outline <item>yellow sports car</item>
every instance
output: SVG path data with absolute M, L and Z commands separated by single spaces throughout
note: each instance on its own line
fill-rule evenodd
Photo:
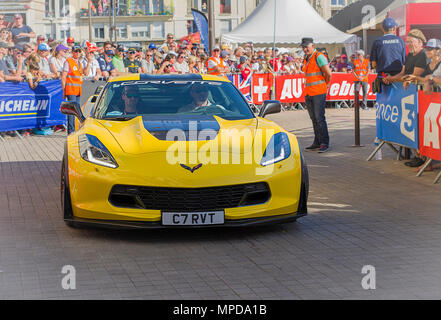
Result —
M 109 80 L 100 93 L 90 98 L 82 108 L 74 103 L 64 102 L 60 108 L 64 114 L 77 116 L 78 130 L 68 136 L 65 148 L 61 177 L 61 196 L 64 221 L 70 226 L 92 225 L 122 228 L 172 228 L 181 227 L 246 226 L 294 221 L 307 214 L 307 202 L 309 182 L 308 173 L 297 138 L 271 121 L 264 119 L 265 115 L 282 111 L 278 101 L 266 101 L 257 117 L 240 91 L 225 78 L 201 75 L 137 75 Z

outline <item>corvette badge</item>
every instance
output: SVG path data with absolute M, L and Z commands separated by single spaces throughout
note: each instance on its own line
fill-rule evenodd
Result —
M 201 168 L 203 165 L 204 164 L 200 164 L 192 168 L 189 167 L 185 165 L 181 164 L 181 167 L 191 172 L 192 173 L 193 173 L 197 170 Z

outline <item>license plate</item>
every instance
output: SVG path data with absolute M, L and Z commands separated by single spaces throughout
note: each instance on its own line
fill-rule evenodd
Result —
M 165 226 L 188 226 L 211 225 L 219 225 L 224 224 L 224 211 L 215 211 L 211 212 L 206 212 L 184 213 L 178 213 L 162 212 L 162 224 Z

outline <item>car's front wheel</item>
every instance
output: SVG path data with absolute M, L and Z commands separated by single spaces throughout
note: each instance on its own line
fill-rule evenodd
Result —
M 71 200 L 69 187 L 68 172 L 68 168 L 66 155 L 65 155 L 62 162 L 61 179 L 61 206 L 63 214 L 63 218 L 66 224 L 70 227 L 75 227 L 73 220 L 73 214 Z

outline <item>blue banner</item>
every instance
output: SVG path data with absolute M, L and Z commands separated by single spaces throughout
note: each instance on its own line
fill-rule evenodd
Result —
M 66 124 L 66 116 L 60 112 L 60 105 L 63 99 L 63 92 L 60 80 L 42 81 L 35 90 L 31 90 L 27 82 L 22 82 L 16 83 L 10 82 L 0 83 L 0 132 L 6 131 L 28 129 L 48 127 L 62 124 Z
M 204 46 L 208 54 L 209 53 L 210 55 L 209 40 L 209 31 L 208 20 L 206 16 L 201 12 L 197 10 L 193 9 L 192 8 L 192 12 L 196 26 L 200 35 L 201 42 Z
M 377 135 L 379 139 L 393 143 L 396 143 L 411 148 L 419 149 L 418 110 L 418 91 L 416 85 L 411 85 L 406 91 L 401 83 L 394 83 L 389 86 L 382 85 L 383 93 L 377 94 L 376 113 Z

